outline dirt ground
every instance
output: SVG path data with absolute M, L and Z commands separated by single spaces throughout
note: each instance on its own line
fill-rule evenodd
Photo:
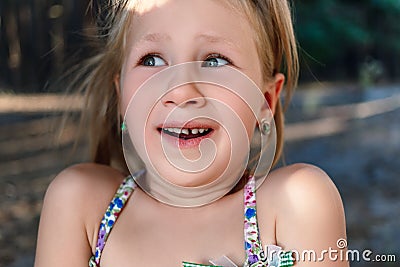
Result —
M 351 87 L 342 86 L 338 88 L 331 85 L 318 85 L 318 89 L 298 90 L 288 112 L 287 119 L 285 157 L 286 163 L 305 162 L 314 164 L 325 170 L 332 178 L 342 196 L 346 214 L 349 249 L 363 251 L 367 249 L 372 251 L 371 259 L 376 255 L 396 255 L 396 262 L 367 262 L 362 259 L 352 261 L 351 266 L 398 266 L 400 261 L 400 178 L 400 86 L 389 86 L 361 91 Z M 70 154 L 77 127 L 75 123 L 67 123 L 63 134 L 55 146 L 55 129 L 60 126 L 61 117 L 57 98 L 24 98 L 0 94 L 0 267 L 25 267 L 33 265 L 37 229 L 42 202 L 46 188 L 56 173 L 72 163 L 84 161 L 87 157 L 85 153 L 85 145 L 79 145 L 75 154 Z

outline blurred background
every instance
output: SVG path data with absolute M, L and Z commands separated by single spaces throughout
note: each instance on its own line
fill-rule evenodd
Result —
M 366 262 L 361 258 L 352 262 L 351 266 L 399 266 L 400 258 L 400 120 L 400 0 L 295 0 L 294 4 L 295 28 L 300 46 L 301 68 L 300 84 L 287 112 L 286 144 L 283 163 L 306 162 L 319 166 L 329 174 L 342 195 L 346 214 L 349 249 L 373 250 L 372 259 L 378 254 L 385 256 L 387 260 Z M 74 119 L 67 122 L 63 131 L 58 131 L 64 113 L 68 110 L 73 119 L 79 115 L 81 105 L 79 95 L 65 94 L 68 83 L 66 79 L 60 79 L 73 65 L 92 53 L 90 45 L 96 32 L 87 0 L 0 0 L 0 267 L 24 267 L 33 265 L 37 229 L 43 197 L 47 186 L 57 173 L 68 165 L 87 160 L 85 141 L 74 148 L 76 153 L 71 153 L 77 130 L 77 123 Z M 397 262 L 389 261 L 390 255 L 395 255 Z

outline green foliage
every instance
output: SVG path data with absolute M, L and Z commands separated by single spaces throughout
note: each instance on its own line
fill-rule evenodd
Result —
M 369 36 L 362 24 L 361 13 L 359 9 L 354 12 L 350 12 L 348 6 L 340 5 L 338 1 L 330 0 L 320 0 L 316 1 L 297 1 L 296 11 L 298 15 L 296 22 L 297 24 L 298 37 L 301 45 L 309 53 L 321 61 L 326 61 L 334 57 L 344 49 L 355 43 L 364 44 L 368 42 Z
M 330 78 L 337 77 L 351 79 L 355 79 L 354 75 L 359 73 L 357 69 L 361 67 L 366 59 L 371 57 L 383 63 L 385 69 L 392 69 L 392 74 L 389 70 L 386 74 L 398 75 L 398 63 L 393 61 L 393 57 L 400 59 L 400 0 L 366 0 L 362 1 L 348 0 L 298 0 L 294 2 L 296 18 L 295 24 L 296 32 L 302 52 L 302 63 L 311 66 L 312 72 L 318 76 Z

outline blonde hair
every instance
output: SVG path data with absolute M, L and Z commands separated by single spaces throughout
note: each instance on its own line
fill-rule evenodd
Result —
M 114 81 L 121 71 L 125 54 L 125 44 L 132 17 L 131 3 L 127 9 L 128 3 L 137 0 L 109 0 L 105 7 L 98 7 L 100 15 L 101 34 L 99 38 L 103 41 L 98 54 L 84 62 L 84 68 L 77 77 L 75 81 L 81 80 L 80 90 L 84 92 L 85 100 L 84 109 L 82 113 L 82 123 L 88 131 L 91 160 L 97 163 L 111 165 L 123 171 L 127 172 L 121 144 L 119 101 Z M 230 0 L 233 6 L 242 10 L 248 17 L 255 29 L 259 55 L 265 80 L 272 79 L 276 73 L 281 72 L 286 75 L 285 96 L 285 106 L 288 103 L 297 84 L 298 72 L 298 58 L 294 33 L 292 23 L 290 7 L 287 1 L 281 0 Z M 281 154 L 283 145 L 283 129 L 284 121 L 282 104 L 278 102 L 274 118 L 277 129 L 277 147 L 273 164 L 277 162 Z

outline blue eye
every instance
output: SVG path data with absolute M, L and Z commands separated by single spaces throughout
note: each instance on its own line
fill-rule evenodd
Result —
M 202 67 L 220 67 L 225 65 L 230 64 L 229 60 L 219 55 L 215 55 L 215 56 L 210 57 L 205 60 L 202 64 Z
M 140 64 L 144 66 L 151 67 L 156 67 L 163 66 L 167 65 L 165 61 L 160 57 L 156 55 L 146 55 L 140 60 Z

